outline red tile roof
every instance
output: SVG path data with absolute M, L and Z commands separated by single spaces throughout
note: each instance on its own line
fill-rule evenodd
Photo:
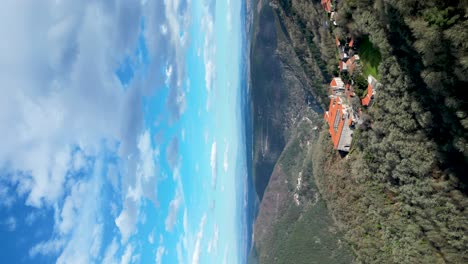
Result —
M 345 122 L 343 117 L 344 111 L 341 98 L 337 97 L 333 97 L 330 101 L 329 110 L 325 113 L 324 118 L 327 122 L 329 126 L 329 130 L 332 140 L 335 149 L 337 149 Z
M 350 74 L 352 74 L 354 71 L 356 64 L 356 55 L 353 56 L 349 59 L 348 60 L 346 63 L 347 69 Z
M 340 42 L 337 36 L 335 39 L 336 46 L 339 47 L 340 46 Z
M 332 11 L 331 0 L 322 0 L 321 3 L 324 9 L 329 13 L 333 12 Z
M 352 37 L 349 43 L 349 47 L 352 48 L 354 44 L 354 40 Z
M 361 101 L 362 105 L 365 106 L 369 106 L 372 100 L 373 93 L 373 89 L 371 84 L 369 82 L 367 90 L 367 94 Z
M 340 77 L 334 77 L 330 83 L 330 87 L 335 88 L 344 88 L 344 83 Z

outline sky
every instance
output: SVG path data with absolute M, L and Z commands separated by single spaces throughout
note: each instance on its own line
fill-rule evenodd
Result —
M 7 0 L 2 2 L 0 30 L 3 39 L 0 43 L 0 196 L 0 260 L 5 263 L 244 263 L 251 243 L 249 209 L 250 170 L 247 166 L 245 124 L 245 39 L 243 1 L 185 0 L 147 0 L 21 1 Z

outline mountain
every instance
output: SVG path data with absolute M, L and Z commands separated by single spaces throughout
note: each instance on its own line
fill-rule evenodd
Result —
M 253 25 L 251 57 L 252 98 L 254 106 L 254 174 L 256 189 L 261 201 L 255 225 L 255 247 L 251 254 L 252 262 L 270 263 L 468 263 L 468 190 L 466 169 L 468 165 L 468 94 L 464 90 L 468 81 L 467 46 L 467 1 L 360 0 L 327 1 L 275 0 L 258 2 Z M 360 115 L 353 134 L 351 149 L 347 155 L 334 150 L 327 125 L 320 118 L 328 107 L 329 81 L 338 76 L 354 88 L 355 96 L 349 100 L 350 107 Z M 351 45 L 361 60 L 353 73 L 338 68 L 340 59 L 337 45 Z M 359 99 L 366 97 L 367 74 L 378 79 L 380 89 L 372 93 L 372 104 L 368 106 Z

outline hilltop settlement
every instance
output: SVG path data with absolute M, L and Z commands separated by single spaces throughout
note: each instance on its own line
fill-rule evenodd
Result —
M 358 85 L 355 80 L 357 69 L 361 70 L 360 58 L 357 52 L 357 44 L 353 37 L 347 37 L 346 41 L 342 41 L 336 36 L 335 41 L 339 57 L 338 63 L 339 73 L 339 77 L 334 77 L 330 83 L 329 95 L 330 101 L 328 111 L 325 112 L 324 119 L 329 126 L 329 131 L 333 143 L 334 149 L 339 151 L 342 156 L 346 155 L 351 149 L 353 132 L 357 124 L 362 123 L 361 116 L 363 108 L 371 107 L 377 90 L 382 86 L 373 75 L 367 75 L 367 88 L 359 99 L 360 104 L 355 103 L 353 99 L 358 96 L 354 90 L 354 86 Z M 321 3 L 326 12 L 330 14 L 330 20 L 334 26 L 336 26 L 335 15 L 335 10 L 336 2 L 331 0 L 322 0 Z

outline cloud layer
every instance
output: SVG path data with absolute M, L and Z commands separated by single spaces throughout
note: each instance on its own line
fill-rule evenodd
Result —
M 58 263 L 88 263 L 94 261 L 113 263 L 118 259 L 125 263 L 135 258 L 136 246 L 128 242 L 135 230 L 140 207 L 143 199 L 157 204 L 156 187 L 158 176 L 157 162 L 159 150 L 153 147 L 149 133 L 143 130 L 142 97 L 152 94 L 154 90 L 167 84 L 169 91 L 166 105 L 172 121 L 178 120 L 185 110 L 185 96 L 183 88 L 186 73 L 184 59 L 188 41 L 189 11 L 190 6 L 187 1 L 150 1 L 144 3 L 128 0 L 106 1 L 19 1 L 7 0 L 2 2 L 0 32 L 8 41 L 0 42 L 0 80 L 2 84 L 0 100 L 0 136 L 2 143 L 0 150 L 0 206 L 7 208 L 21 200 L 33 208 L 52 211 L 54 216 L 50 238 L 36 243 L 28 252 L 32 258 L 40 254 L 58 256 Z M 115 227 L 118 232 L 108 245 L 103 245 L 104 229 L 100 200 L 103 181 L 110 181 L 116 196 L 120 198 L 112 207 L 116 209 Z M 115 72 L 126 58 L 130 58 L 134 67 L 144 68 L 153 73 L 146 78 L 136 77 L 127 85 L 123 86 Z M 103 158 L 113 156 L 115 165 L 108 171 Z M 11 217 L 5 224 L 12 231 L 17 228 L 16 218 Z M 135 53 L 138 45 L 147 45 L 149 54 Z M 172 65 L 169 73 L 158 74 L 164 65 Z M 31 215 L 26 222 L 32 226 L 37 218 Z M 179 208 L 175 201 L 173 208 Z

